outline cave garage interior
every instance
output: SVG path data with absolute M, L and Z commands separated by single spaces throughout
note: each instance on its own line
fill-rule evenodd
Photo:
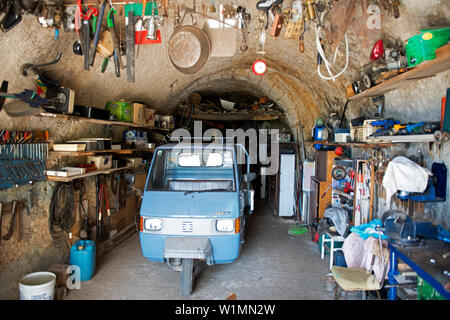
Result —
M 450 298 L 450 218 L 448 166 L 450 162 L 450 2 L 445 0 L 225 0 L 215 1 L 175 0 L 98 1 L 84 0 L 0 0 L 0 68 L 2 72 L 0 94 L 0 300 L 446 300 Z

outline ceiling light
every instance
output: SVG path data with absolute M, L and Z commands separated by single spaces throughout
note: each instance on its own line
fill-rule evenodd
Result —
M 257 75 L 262 75 L 266 72 L 267 68 L 267 65 L 265 61 L 260 59 L 258 59 L 253 63 L 252 68 L 253 73 Z

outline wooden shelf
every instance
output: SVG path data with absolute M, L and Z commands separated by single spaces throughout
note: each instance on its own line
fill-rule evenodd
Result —
M 367 143 L 361 142 L 349 142 L 343 143 L 337 142 L 317 141 L 307 141 L 304 143 L 311 144 L 318 144 L 336 146 L 346 146 L 364 148 L 387 148 L 396 145 L 396 143 L 386 142 Z
M 131 154 L 135 152 L 152 152 L 156 149 L 152 148 L 153 149 L 144 148 L 133 148 L 135 149 L 131 149 L 109 150 L 104 150 L 82 151 L 52 151 L 50 152 L 50 156 L 64 157 L 69 156 L 92 156 L 98 154 L 108 153 L 123 154 Z
M 372 97 L 381 95 L 385 93 L 402 87 L 407 85 L 412 81 L 434 76 L 439 73 L 450 69 L 450 44 L 448 44 L 436 50 L 436 58 L 430 61 L 426 61 L 414 68 L 393 78 L 389 79 L 354 96 L 348 99 L 351 100 L 366 97 Z
M 84 174 L 71 176 L 70 177 L 50 176 L 46 176 L 46 177 L 48 181 L 65 182 L 70 182 L 74 180 L 102 174 L 109 174 L 117 171 L 121 171 L 123 170 L 141 168 L 141 166 L 133 166 L 129 167 L 114 168 L 98 170 L 88 172 Z
M 400 135 L 384 136 L 380 136 L 376 137 L 376 138 L 381 140 L 388 141 L 391 143 L 419 143 L 430 142 L 434 142 L 435 140 L 434 134 L 420 134 L 416 135 Z M 371 140 L 375 142 L 376 142 L 375 138 L 374 140 Z
M 281 118 L 284 116 L 279 112 L 246 112 L 242 111 L 234 112 L 212 112 L 194 111 L 192 118 L 195 120 L 223 121 L 261 121 L 276 120 Z M 181 110 L 178 114 L 181 116 L 183 113 Z M 185 114 L 188 114 L 189 111 L 186 110 Z
M 55 119 L 74 121 L 84 121 L 90 123 L 100 124 L 107 125 L 128 126 L 129 127 L 144 128 L 153 130 L 170 131 L 170 129 L 166 128 L 157 127 L 146 125 L 147 124 L 132 123 L 117 121 L 102 120 L 100 119 L 87 118 L 73 115 L 62 114 L 48 113 L 45 112 L 40 114 L 37 116 Z

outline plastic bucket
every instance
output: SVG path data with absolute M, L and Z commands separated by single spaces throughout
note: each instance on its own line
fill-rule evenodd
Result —
M 51 272 L 34 272 L 26 275 L 20 279 L 19 284 L 20 300 L 53 300 L 56 281 L 56 275 Z

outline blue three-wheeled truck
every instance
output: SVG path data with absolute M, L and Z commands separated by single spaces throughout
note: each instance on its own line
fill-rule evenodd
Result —
M 253 209 L 254 193 L 250 182 L 256 177 L 256 173 L 249 173 L 249 155 L 241 144 L 228 144 L 212 149 L 209 145 L 197 146 L 180 146 L 180 144 L 169 144 L 156 148 L 147 179 L 140 212 L 140 242 L 143 255 L 150 260 L 165 263 L 174 270 L 181 272 L 181 294 L 188 297 L 192 292 L 195 277 L 202 264 L 212 265 L 230 263 L 238 258 L 243 243 L 247 220 Z

